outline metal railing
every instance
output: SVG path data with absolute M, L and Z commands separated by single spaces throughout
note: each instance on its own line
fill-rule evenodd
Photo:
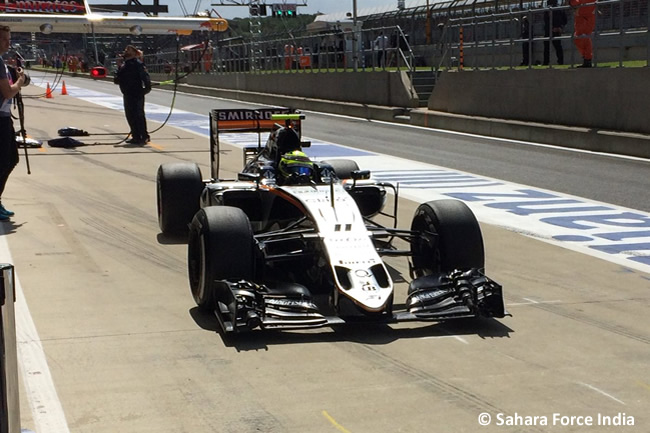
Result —
M 560 41 L 565 53 L 565 64 L 573 65 L 582 63 L 582 59 L 574 44 L 573 8 L 565 6 L 524 10 L 514 10 L 497 13 L 450 18 L 446 23 L 434 63 L 437 67 L 448 68 L 479 69 L 512 68 L 521 65 L 531 67 L 544 64 L 542 58 L 545 44 L 552 45 L 553 41 Z M 645 7 L 633 13 L 627 6 L 633 3 L 629 0 L 603 0 L 597 2 L 596 19 L 596 28 L 591 36 L 594 51 L 593 64 L 602 63 L 612 63 L 621 67 L 630 62 L 635 62 L 635 66 L 648 66 L 650 62 L 650 36 L 647 31 L 650 24 L 648 12 L 648 1 L 644 2 Z M 549 26 L 553 28 L 552 17 L 552 10 L 564 10 L 569 22 L 564 26 L 561 36 L 544 36 L 544 14 L 549 13 L 551 20 Z M 521 24 L 524 18 L 529 22 L 531 31 L 527 38 L 522 35 Z M 523 51 L 527 46 L 529 51 L 530 61 L 528 65 L 522 65 Z M 549 61 L 548 68 L 554 67 L 554 61 Z M 551 45 L 551 59 L 553 50 Z
M 216 41 L 209 50 L 202 46 L 182 51 L 177 65 L 176 59 L 177 53 L 173 51 L 145 55 L 144 60 L 150 72 L 173 74 L 177 68 L 182 72 L 190 72 L 217 74 L 226 73 L 314 72 L 400 70 L 413 71 L 415 63 L 415 56 L 406 35 L 399 26 L 359 30 L 356 35 L 352 32 L 330 32 L 298 37 L 288 37 L 255 42 L 243 41 L 241 39 Z M 387 35 L 388 43 L 385 47 L 380 48 L 374 43 L 382 32 Z M 357 41 L 356 60 L 354 56 L 354 41 Z

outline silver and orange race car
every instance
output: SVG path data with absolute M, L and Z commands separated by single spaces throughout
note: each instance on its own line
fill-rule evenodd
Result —
M 199 308 L 214 311 L 224 333 L 262 328 L 300 329 L 363 321 L 388 323 L 412 320 L 441 320 L 472 317 L 502 317 L 506 315 L 501 286 L 484 274 L 484 247 L 480 227 L 473 213 L 462 201 L 438 200 L 421 204 L 413 215 L 409 229 L 397 229 L 398 189 L 392 184 L 374 181 L 369 171 L 360 170 L 355 161 L 340 159 L 313 161 L 301 151 L 311 144 L 301 140 L 302 115 L 284 107 L 256 109 L 213 110 L 210 114 L 210 140 L 211 178 L 204 181 L 197 163 L 167 163 L 160 166 L 157 175 L 158 221 L 163 233 L 188 233 L 189 282 L 192 295 Z M 257 132 L 258 145 L 244 148 L 244 167 L 235 180 L 219 178 L 220 134 L 235 132 Z M 394 282 L 382 257 L 397 257 L 408 259 L 411 279 L 402 311 L 394 309 Z M 374 222 L 380 216 L 394 223 L 392 228 Z M 392 212 L 383 212 L 391 192 Z M 264 146 L 259 138 L 263 132 L 269 134 Z M 401 239 L 402 249 L 395 245 Z

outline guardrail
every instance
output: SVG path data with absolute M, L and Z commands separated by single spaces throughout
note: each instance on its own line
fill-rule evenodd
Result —
M 512 68 L 522 65 L 523 51 L 528 46 L 530 58 L 529 66 L 542 65 L 544 45 L 558 41 L 562 44 L 565 54 L 565 64 L 573 65 L 582 63 L 582 59 L 574 44 L 574 36 L 573 8 L 565 6 L 523 10 L 513 10 L 497 13 L 449 18 L 441 35 L 440 47 L 436 52 L 434 63 L 438 68 L 481 69 Z M 594 53 L 593 64 L 604 63 L 612 63 L 621 67 L 630 62 L 637 62 L 636 66 L 648 66 L 650 62 L 650 44 L 648 2 L 635 4 L 645 6 L 644 10 L 634 14 L 630 12 L 631 0 L 603 0 L 596 3 L 596 27 L 591 37 Z M 548 13 L 551 18 L 550 25 L 552 29 L 552 12 L 557 10 L 565 11 L 568 19 L 560 37 L 545 36 L 544 27 L 544 14 Z M 529 23 L 531 31 L 527 38 L 521 28 L 524 19 Z M 555 63 L 551 60 L 547 66 L 551 68 Z M 553 50 L 551 46 L 551 59 L 554 59 Z

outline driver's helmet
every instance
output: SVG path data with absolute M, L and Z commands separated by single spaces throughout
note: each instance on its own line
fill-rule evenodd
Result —
M 313 174 L 314 165 L 306 154 L 302 151 L 296 150 L 283 155 L 279 163 L 278 168 L 280 174 L 287 183 L 291 183 L 307 181 L 311 179 Z

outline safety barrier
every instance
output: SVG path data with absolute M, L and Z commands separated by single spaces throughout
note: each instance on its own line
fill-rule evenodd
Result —
M 14 279 L 14 267 L 9 264 L 0 264 L 0 382 L 0 433 L 20 433 L 20 419 L 18 378 L 16 333 L 14 307 L 15 298 Z

